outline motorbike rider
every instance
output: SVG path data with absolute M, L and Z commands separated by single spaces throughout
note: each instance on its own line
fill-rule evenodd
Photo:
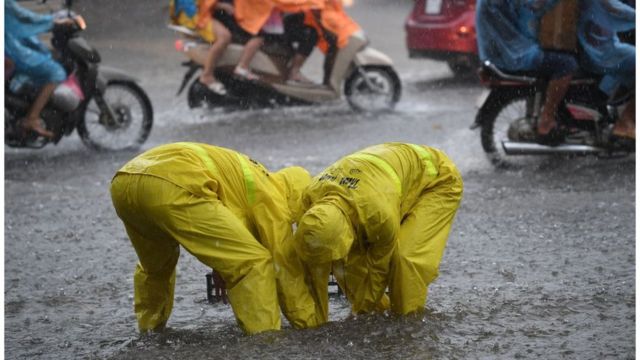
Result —
M 305 212 L 299 221 L 294 240 L 294 247 L 302 260 L 324 319 L 328 316 L 327 280 L 331 271 L 351 303 L 353 313 L 365 313 L 390 309 L 395 313 L 403 315 L 421 311 L 425 305 L 428 284 L 437 277 L 439 265 L 453 220 L 462 196 L 463 182 L 453 162 L 441 150 L 421 145 L 397 143 L 387 143 L 366 148 L 340 159 L 316 176 L 305 190 L 302 199 Z M 384 292 L 388 285 L 390 302 Z
M 38 14 L 17 4 L 15 0 L 6 0 L 4 6 L 4 31 L 5 55 L 13 64 L 15 72 L 15 77 L 11 84 L 11 88 L 19 88 L 21 80 L 27 80 L 40 89 L 37 95 L 25 117 L 18 122 L 19 130 L 25 135 L 29 132 L 34 132 L 40 136 L 50 139 L 54 137 L 53 133 L 45 128 L 39 114 L 46 105 L 51 95 L 59 83 L 63 82 L 67 76 L 65 69 L 59 63 L 54 60 L 50 51 L 38 38 L 39 34 L 49 32 L 55 24 L 70 25 L 74 23 L 74 19 L 56 19 L 51 15 Z
M 309 173 L 301 167 L 288 167 L 276 172 L 270 172 L 256 161 L 236 151 L 211 145 L 184 142 L 158 146 L 137 156 L 118 170 L 111 183 L 111 194 L 115 210 L 123 223 L 139 259 L 134 275 L 134 307 L 140 331 L 157 331 L 163 329 L 172 311 L 177 261 L 181 246 L 221 276 L 225 283 L 228 298 L 240 327 L 248 334 L 280 329 L 279 299 L 282 311 L 292 325 L 297 328 L 313 327 L 320 324 L 314 301 L 306 284 L 301 264 L 292 246 L 292 224 L 301 215 L 300 198 L 303 190 L 310 181 Z
M 224 51 L 231 41 L 231 34 L 228 28 L 220 21 L 213 16 L 214 12 L 219 11 L 226 12 L 233 15 L 233 7 L 231 4 L 214 0 L 171 0 L 170 5 L 170 9 L 171 19 L 174 24 L 180 25 L 196 31 L 201 38 L 211 44 L 207 56 L 203 69 L 200 75 L 199 82 L 207 89 L 218 95 L 226 95 L 226 89 L 224 84 L 216 79 L 214 72 L 217 60 Z
M 559 0 L 520 0 L 516 1 L 500 0 L 477 0 L 476 21 L 479 55 L 482 62 L 488 60 L 504 71 L 513 72 L 534 71 L 539 75 L 549 78 L 541 115 L 537 125 L 538 143 L 553 145 L 562 139 L 562 132 L 558 129 L 555 117 L 556 111 L 570 84 L 572 77 L 578 66 L 576 59 L 571 55 L 555 51 L 542 50 L 538 41 L 538 30 L 541 17 L 556 4 Z
M 293 83 L 301 83 L 309 81 L 300 72 L 301 68 L 313 49 L 316 39 L 313 32 L 302 21 L 299 14 L 304 10 L 321 8 L 323 5 L 322 0 L 307 0 L 303 1 L 281 0 L 235 0 L 236 6 L 236 19 L 239 26 L 245 34 L 251 34 L 251 38 L 247 41 L 239 62 L 234 71 L 236 75 L 252 80 L 260 78 L 250 70 L 250 62 L 265 41 L 265 37 L 272 35 L 283 35 L 286 42 L 298 44 L 294 49 L 294 56 L 290 65 L 287 80 Z
M 287 77 L 287 83 L 295 85 L 312 85 L 313 81 L 304 76 L 301 71 L 303 66 L 315 47 L 318 40 L 318 35 L 315 28 L 304 23 L 305 16 L 303 11 L 285 13 L 283 20 L 284 22 L 284 41 L 293 45 L 294 50 L 294 54 L 291 60 Z
M 319 10 L 305 10 L 305 24 L 315 28 L 319 37 L 317 45 L 320 50 L 325 54 L 323 84 L 328 85 L 338 86 L 338 84 L 330 84 L 331 73 L 338 50 L 345 47 L 348 43 L 350 36 L 361 30 L 360 26 L 348 15 L 344 9 L 342 0 L 324 0 L 324 6 Z
M 255 55 L 264 43 L 264 37 L 269 34 L 277 34 L 283 32 L 282 18 L 279 10 L 267 1 L 259 0 L 235 0 L 237 11 L 237 19 L 240 26 L 248 33 L 252 35 L 245 45 L 239 61 L 234 70 L 234 74 L 248 80 L 258 80 L 259 76 L 254 73 L 250 70 L 250 63 Z M 256 29 L 259 23 L 260 27 Z
M 582 50 L 580 54 L 581 65 L 591 72 L 604 75 L 599 88 L 611 98 L 618 88 L 624 87 L 626 91 L 635 90 L 635 47 L 620 41 L 616 33 L 635 29 L 635 9 L 617 0 L 582 0 L 580 4 L 580 13 L 578 21 L 578 37 Z M 613 135 L 622 138 L 635 139 L 635 97 L 632 96 L 613 128 Z

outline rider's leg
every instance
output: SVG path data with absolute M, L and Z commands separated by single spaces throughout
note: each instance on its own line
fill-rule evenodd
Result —
M 28 131 L 33 131 L 41 136 L 49 138 L 53 138 L 54 134 L 42 126 L 40 119 L 41 113 L 58 84 L 65 80 L 67 76 L 65 69 L 57 62 L 51 58 L 49 58 L 36 66 L 19 69 L 18 70 L 26 74 L 32 80 L 34 84 L 41 87 L 37 96 L 30 108 L 25 118 L 20 121 L 21 128 Z
M 556 125 L 556 121 L 555 119 L 557 108 L 567 91 L 571 82 L 572 76 L 568 75 L 563 77 L 551 80 L 547 86 L 546 95 L 539 123 L 538 124 L 538 134 L 545 135 L 549 133 Z
M 620 118 L 616 123 L 613 129 L 613 134 L 618 136 L 635 139 L 635 99 L 633 96 L 622 112 Z
M 44 137 L 53 138 L 55 134 L 43 127 L 40 121 L 40 114 L 47 103 L 51 95 L 57 86 L 57 83 L 48 83 L 42 86 L 35 100 L 32 104 L 25 118 L 21 122 L 22 129 L 33 131 Z
M 250 65 L 251 61 L 262 45 L 264 41 L 262 36 L 253 36 L 245 45 L 239 61 L 236 67 L 235 72 L 236 74 L 247 78 L 251 80 L 257 79 L 257 76 L 250 71 Z
M 217 20 L 213 20 L 213 27 L 216 37 L 208 52 L 206 61 L 202 72 L 200 76 L 200 81 L 207 86 L 218 81 L 215 77 L 214 72 L 217 60 L 231 41 L 231 33 L 222 23 Z
M 307 57 L 300 53 L 296 53 L 292 58 L 288 76 L 288 80 L 303 82 L 312 82 L 301 74 L 301 69 L 306 61 Z
M 301 73 L 301 69 L 316 45 L 318 39 L 318 35 L 316 29 L 310 26 L 304 24 L 304 13 L 297 13 L 285 16 L 284 20 L 285 30 L 285 35 L 289 44 L 297 44 L 294 57 L 292 58 L 288 75 L 288 80 L 303 82 L 312 82 Z
M 542 57 L 540 65 L 538 69 L 543 76 L 549 76 L 550 80 L 547 87 L 545 100 L 539 121 L 537 130 L 539 135 L 547 135 L 557 125 L 555 120 L 557 109 L 565 95 L 570 85 L 573 74 L 578 67 L 577 62 L 573 56 L 567 54 L 549 51 L 545 51 Z
M 332 70 L 334 65 L 338 50 L 337 43 L 337 36 L 324 28 L 324 37 L 328 44 L 329 45 L 328 50 L 325 55 L 325 59 L 323 67 L 324 72 L 323 81 L 323 85 L 330 85 L 331 75 Z
M 619 62 L 610 68 L 605 69 L 605 77 L 601 80 L 600 89 L 610 94 L 618 91 L 623 94 L 630 89 L 636 89 L 635 79 L 636 75 L 635 62 L 635 48 L 630 46 L 623 45 L 620 50 Z M 631 91 L 631 100 L 627 103 L 613 129 L 613 134 L 620 137 L 635 139 L 635 92 Z

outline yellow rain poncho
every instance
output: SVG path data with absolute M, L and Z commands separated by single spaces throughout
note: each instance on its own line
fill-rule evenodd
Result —
M 141 332 L 162 328 L 168 320 L 172 309 L 176 267 L 180 246 L 220 274 L 226 284 L 229 300 L 240 327 L 249 334 L 280 328 L 279 297 L 283 313 L 294 327 L 312 327 L 321 323 L 316 316 L 315 303 L 305 282 L 302 266 L 292 247 L 292 224 L 294 219 L 301 214 L 300 199 L 302 191 L 310 180 L 309 174 L 301 167 L 290 167 L 271 174 L 259 163 L 242 154 L 225 148 L 193 143 L 176 143 L 156 147 L 134 158 L 119 170 L 112 181 L 111 192 L 114 206 L 124 225 L 139 258 L 134 275 L 134 308 Z
M 425 306 L 428 285 L 437 277 L 439 265 L 454 217 L 462 197 L 463 182 L 455 166 L 445 154 L 437 149 L 413 144 L 387 143 L 367 148 L 340 159 L 315 177 L 303 195 L 303 206 L 307 210 L 300 220 L 293 244 L 304 264 L 323 318 L 327 319 L 328 312 L 327 293 L 327 278 L 331 271 L 351 303 L 353 313 L 359 313 L 391 309 L 394 313 L 407 314 L 422 310 Z M 389 288 L 389 298 L 384 292 Z

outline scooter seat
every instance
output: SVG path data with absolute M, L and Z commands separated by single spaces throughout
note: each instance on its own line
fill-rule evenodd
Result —
M 292 48 L 278 39 L 274 39 L 266 38 L 261 50 L 265 53 L 270 56 L 279 57 L 286 59 L 292 57 L 294 52 Z

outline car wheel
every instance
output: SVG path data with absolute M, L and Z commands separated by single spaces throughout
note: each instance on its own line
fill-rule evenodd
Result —
M 446 61 L 449 67 L 453 73 L 455 77 L 460 78 L 472 78 L 477 76 L 477 70 L 479 66 L 479 61 L 476 59 L 472 60 L 467 58 L 463 59 L 458 59 Z

